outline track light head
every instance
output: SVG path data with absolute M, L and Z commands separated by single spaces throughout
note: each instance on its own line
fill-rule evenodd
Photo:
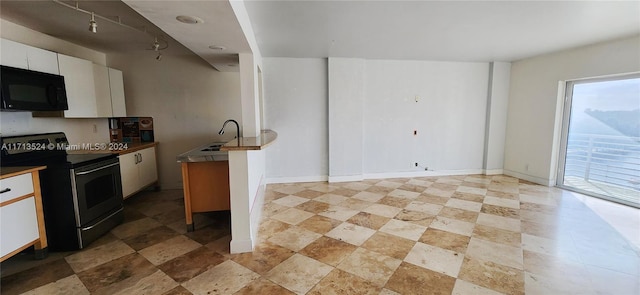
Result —
M 94 13 L 92 11 L 91 15 L 91 19 L 89 23 L 89 31 L 93 33 L 97 33 L 97 22 L 96 22 L 94 17 Z

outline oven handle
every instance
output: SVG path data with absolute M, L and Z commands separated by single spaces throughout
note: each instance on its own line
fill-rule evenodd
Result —
M 81 230 L 85 231 L 93 229 L 96 225 L 97 226 L 106 220 L 107 220 L 117 214 L 124 210 L 122 209 L 124 208 L 120 208 L 120 209 L 115 212 L 114 212 L 108 216 L 104 218 L 95 224 L 88 227 L 81 228 Z
M 77 176 L 79 176 L 88 174 L 101 170 L 112 167 L 120 164 L 118 163 L 114 163 L 94 169 L 88 171 L 78 172 L 74 174 Z

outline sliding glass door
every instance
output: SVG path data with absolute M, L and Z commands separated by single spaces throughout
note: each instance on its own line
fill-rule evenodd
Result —
M 567 83 L 563 123 L 562 146 L 557 184 L 561 187 L 640 208 L 640 74 L 629 75 L 607 78 L 572 81 Z

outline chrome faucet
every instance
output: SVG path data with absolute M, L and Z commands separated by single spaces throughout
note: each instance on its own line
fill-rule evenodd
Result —
M 229 119 L 224 122 L 223 126 L 218 133 L 219 135 L 223 135 L 224 134 L 224 130 L 227 124 L 227 123 L 232 122 L 236 125 L 236 128 L 237 134 L 236 138 L 239 138 L 240 136 L 240 131 L 238 122 L 232 119 Z

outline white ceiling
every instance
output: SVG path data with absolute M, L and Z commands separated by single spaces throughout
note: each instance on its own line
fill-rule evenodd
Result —
M 350 57 L 381 59 L 445 60 L 454 61 L 512 61 L 549 52 L 640 34 L 640 1 L 374 1 L 320 1 L 298 0 L 292 1 L 244 0 L 262 56 L 269 57 Z M 154 34 L 166 34 L 170 44 L 167 54 L 197 54 L 220 70 L 238 70 L 228 65 L 237 63 L 237 52 L 251 52 L 228 0 L 175 1 L 171 0 L 106 0 L 98 1 L 80 0 L 79 7 L 108 17 L 119 16 L 124 23 L 137 27 L 145 27 Z M 87 31 L 89 16 L 48 1 L 18 1 L 0 0 L 0 17 L 7 20 L 62 39 L 103 52 L 128 52 L 148 49 L 153 41 L 151 36 L 99 20 L 98 34 Z M 174 19 L 179 15 L 197 16 L 205 20 L 204 24 L 190 25 L 179 23 Z M 209 45 L 225 45 L 225 50 L 210 50 Z
M 352 57 L 382 59 L 442 60 L 459 61 L 511 61 L 546 53 L 628 36 L 640 33 L 640 1 L 357 1 L 282 1 L 250 0 L 245 2 L 262 55 L 274 57 Z

